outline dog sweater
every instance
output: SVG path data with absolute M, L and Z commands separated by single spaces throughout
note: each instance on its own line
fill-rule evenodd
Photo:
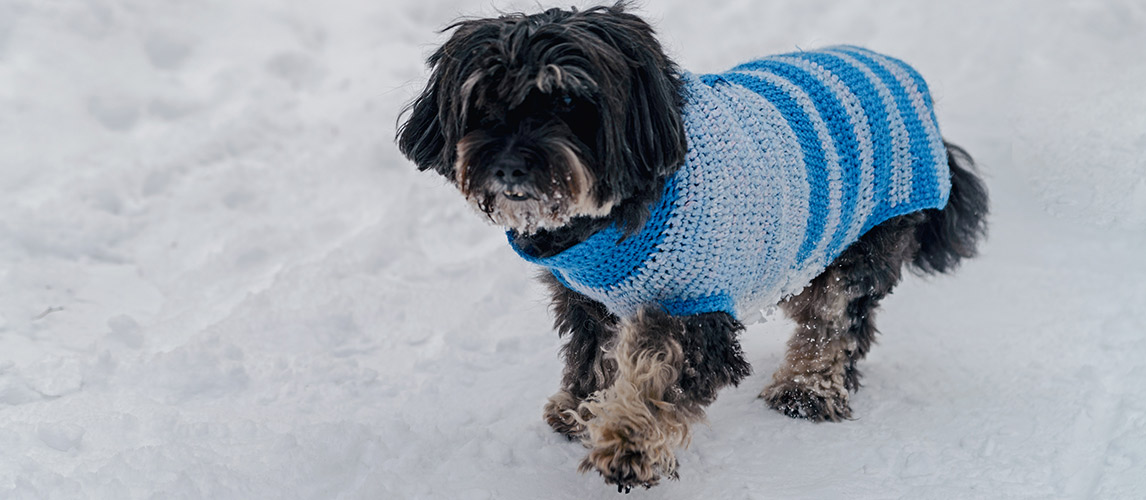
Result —
M 613 225 L 554 256 L 538 259 L 509 242 L 524 259 L 548 268 L 562 284 L 601 303 L 619 317 L 630 316 L 645 304 L 656 304 L 675 316 L 724 311 L 744 322 L 759 320 L 761 310 L 801 290 L 864 232 L 891 217 L 945 205 L 951 188 L 947 159 L 926 84 L 916 71 L 897 59 L 852 46 L 839 46 L 774 56 L 745 63 L 721 74 L 682 74 L 686 95 L 683 115 L 689 150 L 684 165 L 668 180 L 644 227 L 627 238 Z

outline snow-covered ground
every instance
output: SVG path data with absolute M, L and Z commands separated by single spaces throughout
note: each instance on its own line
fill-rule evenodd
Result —
M 0 0 L 0 498 L 101 498 L 514 499 L 615 497 L 599 478 L 574 471 L 584 450 L 550 432 L 539 416 L 542 403 L 556 388 L 561 369 L 543 295 L 496 229 L 485 225 L 442 180 L 416 172 L 392 144 L 397 112 L 424 83 L 423 58 L 443 37 L 434 33 L 460 14 L 494 14 L 490 1 Z M 642 8 L 682 67 L 715 72 L 752 56 L 837 43 L 868 45 L 911 62 L 931 81 L 944 134 L 977 156 L 995 201 L 991 237 L 981 256 L 950 277 L 907 280 L 884 304 L 881 341 L 863 365 L 866 385 L 853 399 L 857 420 L 820 426 L 767 411 L 755 397 L 780 361 L 789 323 L 778 318 L 749 328 L 742 341 L 757 372 L 737 388 L 724 391 L 681 459 L 681 478 L 631 498 L 1146 498 L 1146 123 L 1146 4 L 1140 0 L 648 1 Z M 534 10 L 533 0 L 496 4 L 496 8 Z

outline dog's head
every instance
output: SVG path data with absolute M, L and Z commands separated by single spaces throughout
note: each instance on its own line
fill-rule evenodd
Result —
M 619 4 L 582 11 L 553 9 L 535 15 L 511 14 L 495 18 L 460 21 L 445 29 L 454 31 L 450 39 L 427 59 L 432 72 L 425 90 L 410 104 L 408 120 L 398 129 L 399 149 L 422 170 L 433 169 L 454 183 L 472 205 L 498 224 L 528 234 L 538 230 L 558 228 L 577 217 L 606 217 L 626 200 L 647 196 L 683 162 L 687 149 L 680 109 L 683 101 L 678 69 L 664 54 L 649 25 Z

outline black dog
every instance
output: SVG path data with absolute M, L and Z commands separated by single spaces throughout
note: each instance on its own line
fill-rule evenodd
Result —
M 622 241 L 642 231 L 690 152 L 683 114 L 688 98 L 683 74 L 662 50 L 650 26 L 619 4 L 580 11 L 552 9 L 536 15 L 514 14 L 455 23 L 452 37 L 427 59 L 432 72 L 424 92 L 410 105 L 408 119 L 398 132 L 399 149 L 422 170 L 432 169 L 456 184 L 467 200 L 494 223 L 509 228 L 513 245 L 530 258 L 552 258 L 604 231 L 615 231 Z M 557 331 L 569 339 L 562 351 L 566 363 L 562 386 L 545 407 L 544 418 L 555 430 L 591 448 L 580 469 L 595 469 L 620 490 L 655 485 L 661 476 L 676 477 L 675 449 L 687 443 L 690 425 L 699 420 L 722 386 L 737 384 L 750 370 L 736 339 L 744 326 L 726 309 L 690 314 L 675 314 L 663 303 L 651 302 L 624 312 L 580 293 L 554 272 L 541 276 L 552 291 Z M 784 363 L 761 394 L 768 405 L 792 417 L 834 422 L 850 417 L 849 394 L 860 386 L 856 363 L 865 356 L 874 338 L 873 311 L 899 280 L 904 265 L 923 273 L 947 272 L 972 255 L 986 228 L 987 196 L 966 152 L 949 144 L 939 158 L 951 175 L 947 205 L 900 214 L 862 233 L 808 283 L 785 296 L 779 306 L 798 324 Z

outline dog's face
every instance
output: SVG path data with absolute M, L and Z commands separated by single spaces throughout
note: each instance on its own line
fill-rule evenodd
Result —
M 454 31 L 450 39 L 427 59 L 432 73 L 425 89 L 410 106 L 408 119 L 399 129 L 399 147 L 421 170 L 432 169 L 453 182 L 470 203 L 496 223 L 525 234 L 563 226 L 576 217 L 607 217 L 619 203 L 647 192 L 655 180 L 669 175 L 683 162 L 686 146 L 680 112 L 682 100 L 678 71 L 662 52 L 650 26 L 618 5 L 577 12 L 555 9 L 533 15 L 516 14 L 459 22 L 446 29 Z

